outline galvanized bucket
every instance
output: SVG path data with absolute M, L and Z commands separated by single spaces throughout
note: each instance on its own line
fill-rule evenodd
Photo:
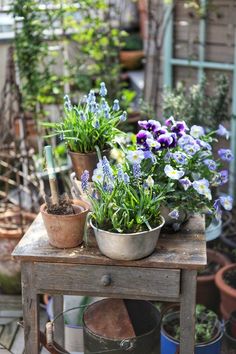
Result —
M 94 231 L 96 239 L 100 252 L 111 259 L 120 260 L 135 260 L 143 258 L 149 256 L 154 250 L 156 246 L 160 233 L 160 231 L 165 222 L 164 218 L 161 215 L 161 224 L 157 227 L 149 231 L 145 231 L 137 233 L 114 233 L 99 229 L 94 225 L 90 219 L 90 224 Z
M 135 354 L 160 354 L 160 329 L 161 317 L 159 312 L 150 302 L 141 300 L 124 300 L 136 335 L 136 337 L 119 339 L 103 337 L 92 332 L 86 325 L 85 321 L 83 322 L 84 336 L 84 354 L 126 354 L 130 353 Z M 96 304 L 93 304 L 88 307 L 84 313 L 84 317 L 86 316 L 86 312 L 91 310 L 89 309 Z M 100 301 L 101 305 L 104 300 Z

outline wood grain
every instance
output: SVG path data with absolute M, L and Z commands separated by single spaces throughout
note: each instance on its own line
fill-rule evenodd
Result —
M 49 244 L 47 234 L 40 214 L 39 214 L 25 235 L 21 240 L 15 249 L 12 255 L 17 258 L 22 260 L 31 261 L 78 264 L 104 265 L 155 268 L 199 269 L 206 265 L 206 245 L 204 231 L 204 219 L 199 216 L 192 217 L 183 227 L 179 233 L 166 233 L 162 232 L 157 244 L 157 247 L 153 254 L 146 258 L 136 261 L 118 261 L 112 260 L 102 255 L 98 249 L 95 243 L 88 247 L 82 246 L 70 249 L 60 249 L 54 248 Z

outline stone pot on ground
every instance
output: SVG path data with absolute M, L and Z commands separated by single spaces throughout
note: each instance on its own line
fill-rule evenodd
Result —
M 224 266 L 231 263 L 229 259 L 224 255 L 219 252 L 209 249 L 207 249 L 207 260 L 208 264 L 206 268 L 198 274 L 197 281 L 197 295 L 196 302 L 204 305 L 208 308 L 218 313 L 219 311 L 220 298 L 220 294 L 218 289 L 215 284 L 215 275 L 218 270 Z
M 236 264 L 234 263 L 235 264 L 228 265 L 220 269 L 217 273 L 215 277 L 215 281 L 218 288 L 220 292 L 221 301 L 220 306 L 220 310 L 222 315 L 225 320 L 229 319 L 231 313 L 235 310 L 236 310 Z

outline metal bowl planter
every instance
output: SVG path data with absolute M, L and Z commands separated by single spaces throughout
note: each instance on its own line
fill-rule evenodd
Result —
M 221 346 L 223 334 L 220 321 L 218 321 L 217 326 L 217 331 L 214 337 L 211 341 L 199 344 L 196 344 L 195 347 L 194 354 L 221 354 Z M 162 323 L 161 330 L 161 354 L 175 354 L 179 353 L 179 341 L 175 339 L 169 334 L 167 332 Z M 165 317 L 165 321 L 171 321 L 176 319 L 179 318 L 179 312 L 175 311 L 177 312 L 168 313 Z
M 207 242 L 210 241 L 214 240 L 220 236 L 222 232 L 222 220 L 219 220 L 213 219 L 209 226 L 206 227 L 205 232 L 206 240 Z
M 99 250 L 106 256 L 112 259 L 119 260 L 137 260 L 149 256 L 154 250 L 156 246 L 160 233 L 160 231 L 163 226 L 165 222 L 164 218 L 161 215 L 161 224 L 157 227 L 150 230 L 137 233 L 114 233 L 99 229 L 94 225 L 90 219 L 90 224 L 94 231 Z

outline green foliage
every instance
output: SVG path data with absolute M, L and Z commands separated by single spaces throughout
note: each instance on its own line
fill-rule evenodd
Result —
M 101 167 L 95 170 L 94 179 L 94 188 L 90 195 L 90 200 L 92 207 L 92 218 L 94 223 L 98 228 L 112 232 L 125 233 L 132 233 L 146 231 L 158 226 L 161 222 L 160 215 L 160 204 L 164 197 L 164 193 L 157 184 L 153 185 L 141 177 L 137 178 L 133 175 L 132 167 L 127 161 L 122 167 L 118 165 L 113 166 L 113 170 L 109 167 L 111 175 L 109 175 L 105 172 L 107 167 L 104 167 L 102 171 Z M 103 176 L 100 182 L 97 177 L 99 173 Z
M 141 38 L 139 34 L 140 33 L 129 33 L 124 39 L 124 45 L 123 49 L 127 51 L 135 51 L 142 50 L 143 48 L 143 43 Z
M 192 125 L 194 124 L 201 125 L 213 129 L 217 129 L 218 125 L 223 122 L 230 119 L 229 110 L 229 100 L 228 96 L 229 90 L 229 81 L 225 75 L 221 75 L 216 78 L 216 84 L 211 95 L 207 94 L 206 90 L 209 85 L 204 77 L 200 84 L 194 85 L 187 90 L 183 83 L 178 83 L 176 89 L 166 89 L 163 98 L 163 112 L 165 117 L 168 117 L 172 115 L 176 118 L 183 120 L 188 124 Z

